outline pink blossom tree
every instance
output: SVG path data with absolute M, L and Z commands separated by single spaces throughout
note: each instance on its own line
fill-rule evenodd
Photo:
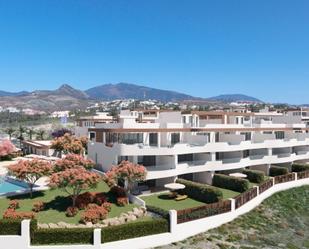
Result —
M 53 188 L 59 188 L 63 190 L 70 195 L 72 199 L 72 204 L 74 208 L 76 205 L 76 199 L 81 192 L 91 189 L 91 188 L 95 188 L 100 180 L 100 176 L 93 172 L 87 170 L 81 166 L 77 167 L 71 168 L 58 172 L 51 175 L 49 185 Z
M 8 171 L 10 175 L 14 176 L 18 179 L 24 181 L 28 184 L 30 191 L 30 196 L 32 199 L 33 192 L 33 188 L 35 184 L 41 177 L 50 175 L 52 172 L 52 167 L 50 163 L 46 161 L 35 159 L 31 160 L 21 160 L 19 161 L 15 164 L 8 167 Z
M 78 167 L 82 167 L 88 170 L 92 169 L 95 165 L 95 164 L 92 160 L 88 159 L 86 159 L 82 156 L 77 154 L 69 154 L 65 156 L 65 158 L 57 160 L 55 164 L 54 165 L 54 171 L 57 172 L 63 171 L 67 169 Z
M 131 190 L 135 182 L 137 182 L 142 181 L 146 179 L 147 172 L 144 166 L 127 161 L 123 161 L 117 166 L 113 166 L 110 171 L 106 172 L 105 179 L 106 183 L 111 187 L 117 185 L 120 180 L 124 181 L 125 183 L 125 188 L 128 194 Z
M 11 141 L 7 140 L 4 140 L 0 142 L 0 158 L 3 157 L 9 156 L 11 154 L 16 150 L 15 146 L 13 145 Z

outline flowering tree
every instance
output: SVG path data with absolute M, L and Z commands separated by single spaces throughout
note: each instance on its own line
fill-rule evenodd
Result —
M 96 187 L 100 179 L 99 175 L 93 172 L 89 171 L 82 167 L 76 167 L 72 168 L 52 174 L 50 178 L 50 184 L 49 182 L 50 187 L 54 188 L 59 187 L 71 196 L 72 200 L 73 207 L 77 206 L 76 205 L 76 199 L 81 192 L 91 189 Z
M 64 136 L 65 134 L 69 134 L 72 135 L 72 131 L 70 129 L 66 128 L 59 128 L 61 129 L 54 130 L 51 134 L 53 138 L 58 138 Z
M 21 180 L 26 181 L 28 185 L 30 190 L 30 195 L 32 199 L 33 188 L 38 179 L 42 178 L 41 177 L 50 175 L 52 172 L 52 167 L 50 163 L 46 161 L 35 159 L 31 160 L 21 160 L 17 163 L 8 167 L 8 170 L 9 174 L 14 176 L 18 179 Z
M 84 148 L 81 139 L 79 139 L 67 133 L 63 135 L 65 136 L 55 138 L 52 142 L 51 148 L 57 150 L 55 151 L 63 152 L 66 154 L 68 153 L 81 154 L 84 152 Z
M 57 172 L 63 171 L 67 169 L 78 167 L 82 167 L 88 170 L 92 169 L 95 165 L 95 164 L 92 160 L 86 159 L 83 156 L 75 154 L 67 154 L 65 158 L 57 160 L 55 164 L 54 165 L 54 171 Z
M 123 161 L 117 166 L 113 166 L 110 171 L 107 172 L 105 176 L 105 180 L 107 184 L 111 187 L 117 185 L 121 179 L 125 184 L 125 188 L 128 193 L 129 193 L 132 188 L 134 183 L 140 181 L 142 181 L 146 179 L 147 172 L 144 166 L 127 161 Z
M 0 142 L 0 158 L 3 157 L 5 157 L 11 154 L 16 150 L 15 146 L 10 142 L 12 141 L 6 140 L 2 140 L 4 141 Z

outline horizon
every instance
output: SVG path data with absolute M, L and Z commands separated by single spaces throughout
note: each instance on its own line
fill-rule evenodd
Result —
M 309 2 L 304 0 L 279 2 L 275 0 L 267 1 L 249 2 L 242 0 L 236 4 L 229 1 L 209 2 L 196 0 L 193 5 L 191 1 L 130 1 L 67 1 L 63 2 L 51 1 L 20 1 L 0 2 L 0 28 L 3 37 L 0 41 L 0 90 L 11 92 L 57 89 L 61 84 L 68 84 L 77 89 L 84 90 L 103 84 L 125 82 L 160 89 L 179 92 L 193 96 L 205 98 L 226 94 L 242 94 L 254 97 L 270 103 L 309 104 L 306 93 L 309 89 L 308 79 L 309 31 L 306 26 L 309 20 L 307 13 Z

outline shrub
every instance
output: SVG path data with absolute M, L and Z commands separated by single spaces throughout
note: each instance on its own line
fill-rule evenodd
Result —
M 128 203 L 128 198 L 126 197 L 117 197 L 117 198 L 116 202 L 118 206 L 126 206 Z
M 81 220 L 79 220 L 83 223 L 92 222 L 93 224 L 98 223 L 99 220 L 102 220 L 106 218 L 108 214 L 108 210 L 102 206 L 99 206 L 95 204 L 89 204 L 86 209 L 81 215 Z
M 79 210 L 77 207 L 76 207 L 71 206 L 67 208 L 66 211 L 66 216 L 68 217 L 72 217 L 76 216 Z
M 159 215 L 165 219 L 169 220 L 169 211 L 166 210 L 159 207 L 148 205 L 146 207 L 147 211 L 154 213 Z
M 247 175 L 247 179 L 251 182 L 256 183 L 262 183 L 265 179 L 265 175 L 263 171 L 255 170 L 245 169 L 244 171 L 243 169 L 243 174 L 246 174 Z
M 3 219 L 34 219 L 35 217 L 35 213 L 30 211 L 17 211 L 13 209 L 7 209 L 3 214 Z
M 169 232 L 169 224 L 167 220 L 163 219 L 159 218 L 161 219 L 145 220 L 139 221 L 131 223 L 127 223 L 122 225 L 115 226 L 111 226 L 103 228 L 101 232 L 102 237 L 102 243 L 133 238 L 150 235 Z
M 185 188 L 179 191 L 179 193 L 188 195 L 190 197 L 199 201 L 207 203 L 212 203 L 217 202 L 222 199 L 223 195 L 221 191 L 218 189 L 212 186 L 204 184 L 194 182 L 187 180 L 181 179 L 177 179 L 176 182 L 185 185 Z
M 244 192 L 249 189 L 249 182 L 248 180 L 230 176 L 225 175 L 221 174 L 215 174 L 213 178 L 213 185 L 219 187 L 232 190 L 238 192 Z
M 14 210 L 19 208 L 20 207 L 19 202 L 18 200 L 11 200 L 9 203 L 8 209 L 13 209 Z
M 41 244 L 39 245 L 61 244 L 92 244 L 93 242 L 93 228 L 57 228 L 53 229 L 36 229 L 32 232 L 31 237 L 31 243 L 36 245 Z
M 111 210 L 111 208 L 112 204 L 108 202 L 104 202 L 101 206 L 104 207 L 109 213 Z
M 33 206 L 32 211 L 37 212 L 43 211 L 45 206 L 44 202 L 40 201 L 35 201 L 37 202 L 34 202 Z
M 1 219 L 0 222 L 0 235 L 21 235 L 21 220 L 13 219 Z
M 119 186 L 113 186 L 110 191 L 117 197 L 125 197 L 127 196 L 126 193 L 125 189 Z
M 107 198 L 104 193 L 95 193 L 94 202 L 95 203 L 98 205 L 102 205 L 103 203 L 107 202 Z
M 292 172 L 300 172 L 309 170 L 309 165 L 307 164 L 293 164 L 292 167 Z
M 87 192 L 84 193 L 79 195 L 78 195 L 76 199 L 76 207 L 78 207 L 80 209 L 84 209 L 88 206 L 87 205 L 93 202 L 95 197 L 93 193 Z
M 283 167 L 275 166 L 271 166 L 269 171 L 269 175 L 272 176 L 276 176 L 288 174 L 288 169 Z

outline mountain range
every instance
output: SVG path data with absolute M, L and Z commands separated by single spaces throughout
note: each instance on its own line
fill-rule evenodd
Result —
M 246 95 L 238 94 L 232 94 L 220 95 L 215 97 L 205 98 L 197 97 L 186 94 L 173 91 L 163 90 L 134 84 L 124 83 L 120 83 L 116 84 L 106 84 L 91 88 L 84 91 L 76 89 L 67 84 L 64 84 L 55 90 L 37 90 L 30 92 L 25 91 L 19 92 L 10 92 L 0 91 L 0 107 L 6 107 L 11 106 L 21 108 L 28 108 L 47 111 L 62 110 L 71 110 L 77 108 L 85 108 L 96 101 L 101 100 L 130 99 L 138 99 L 142 100 L 147 99 L 156 99 L 164 102 L 173 101 L 184 101 L 188 100 L 193 101 L 218 102 L 228 103 L 237 101 L 256 102 L 263 102 L 258 99 Z

